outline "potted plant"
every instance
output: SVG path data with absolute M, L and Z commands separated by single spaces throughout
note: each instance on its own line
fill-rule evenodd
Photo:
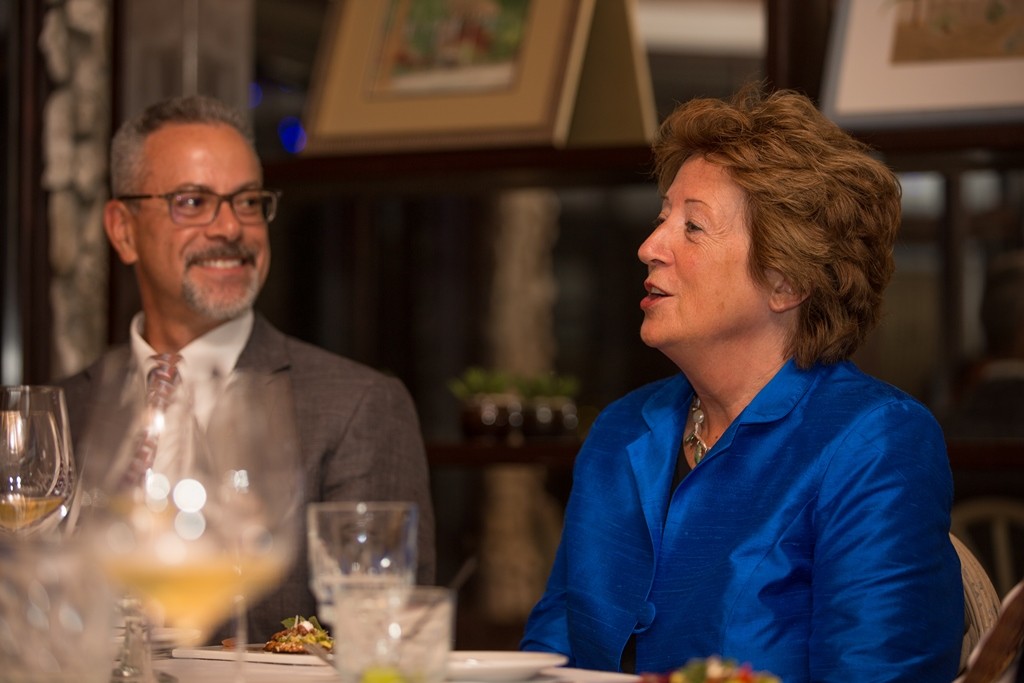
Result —
M 505 440 L 522 425 L 521 402 L 509 375 L 501 371 L 472 366 L 468 368 L 458 377 L 451 379 L 448 384 L 449 389 L 461 403 L 460 416 L 461 427 L 464 437 L 472 439 L 495 440 Z
M 542 438 L 567 438 L 574 437 L 579 423 L 576 402 L 579 386 L 577 378 L 570 375 L 561 375 L 554 373 L 546 373 L 517 379 L 518 390 L 523 398 L 523 423 L 522 430 L 525 437 Z

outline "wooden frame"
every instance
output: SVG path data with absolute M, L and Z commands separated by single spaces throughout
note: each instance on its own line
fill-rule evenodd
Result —
M 305 119 L 308 153 L 388 152 L 531 144 L 563 144 L 567 138 L 595 0 L 507 0 L 498 6 L 511 31 L 519 33 L 483 67 L 477 62 L 465 65 L 456 60 L 453 69 L 438 63 L 440 22 L 430 29 L 432 51 L 425 59 L 408 36 L 426 21 L 411 10 L 434 7 L 434 18 L 443 21 L 451 17 L 442 16 L 444 4 L 406 0 L 336 0 L 317 57 Z M 468 86 L 466 74 L 492 76 Z
M 1024 43 L 995 37 L 1024 29 L 1024 15 L 1012 11 L 992 22 L 985 18 L 986 0 L 961 0 L 957 3 L 921 3 L 910 0 L 839 0 L 826 61 L 821 104 L 823 112 L 843 127 L 853 130 L 876 130 L 963 125 L 1024 123 Z M 930 14 L 935 8 L 943 14 Z

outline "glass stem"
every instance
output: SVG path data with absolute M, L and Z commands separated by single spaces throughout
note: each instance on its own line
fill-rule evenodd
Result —
M 146 632 L 146 622 L 144 617 L 136 611 L 135 605 L 127 608 L 124 620 L 124 637 L 120 656 L 111 676 L 111 682 L 151 683 L 156 680 L 152 669 L 150 652 Z
M 244 595 L 238 594 L 235 599 L 235 611 L 236 627 L 235 640 L 236 654 L 235 679 L 236 683 L 244 683 L 245 679 L 244 670 L 244 666 L 248 647 L 247 642 L 248 635 L 247 612 L 246 601 Z

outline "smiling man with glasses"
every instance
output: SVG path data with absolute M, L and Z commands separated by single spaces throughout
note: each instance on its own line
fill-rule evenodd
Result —
M 262 171 L 247 120 L 237 111 L 211 98 L 195 96 L 159 102 L 119 128 L 111 145 L 112 198 L 105 206 L 104 225 L 108 239 L 122 261 L 133 268 L 143 309 L 131 320 L 129 343 L 106 352 L 95 364 L 64 382 L 73 437 L 77 443 L 91 420 L 111 410 L 98 399 L 100 380 L 120 372 L 140 395 L 145 393 L 145 378 L 156 357 L 174 355 L 180 380 L 191 389 L 197 421 L 203 426 L 215 401 L 220 380 L 239 368 L 286 374 L 292 386 L 301 451 L 295 465 L 306 473 L 305 501 L 340 500 L 406 500 L 419 505 L 419 583 L 434 582 L 434 529 L 425 453 L 416 412 L 409 393 L 399 380 L 283 334 L 252 308 L 267 277 L 270 263 L 269 225 L 276 215 L 280 193 L 263 187 Z M 314 614 L 317 607 L 308 587 L 305 545 L 300 548 L 298 564 L 275 593 L 249 610 L 249 635 L 254 640 L 270 638 L 285 617 Z M 113 468 L 114 462 L 86 462 L 83 468 Z

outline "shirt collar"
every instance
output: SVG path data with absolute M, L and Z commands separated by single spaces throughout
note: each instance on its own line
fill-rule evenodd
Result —
M 226 377 L 234 368 L 241 353 L 250 336 L 254 322 L 254 312 L 250 309 L 241 315 L 220 325 L 190 342 L 177 352 L 184 358 L 179 368 L 184 380 L 214 377 Z M 157 353 L 142 336 L 144 321 L 144 313 L 140 311 L 133 317 L 130 327 L 130 346 L 136 366 L 143 370 L 143 377 L 151 362 L 150 357 Z

